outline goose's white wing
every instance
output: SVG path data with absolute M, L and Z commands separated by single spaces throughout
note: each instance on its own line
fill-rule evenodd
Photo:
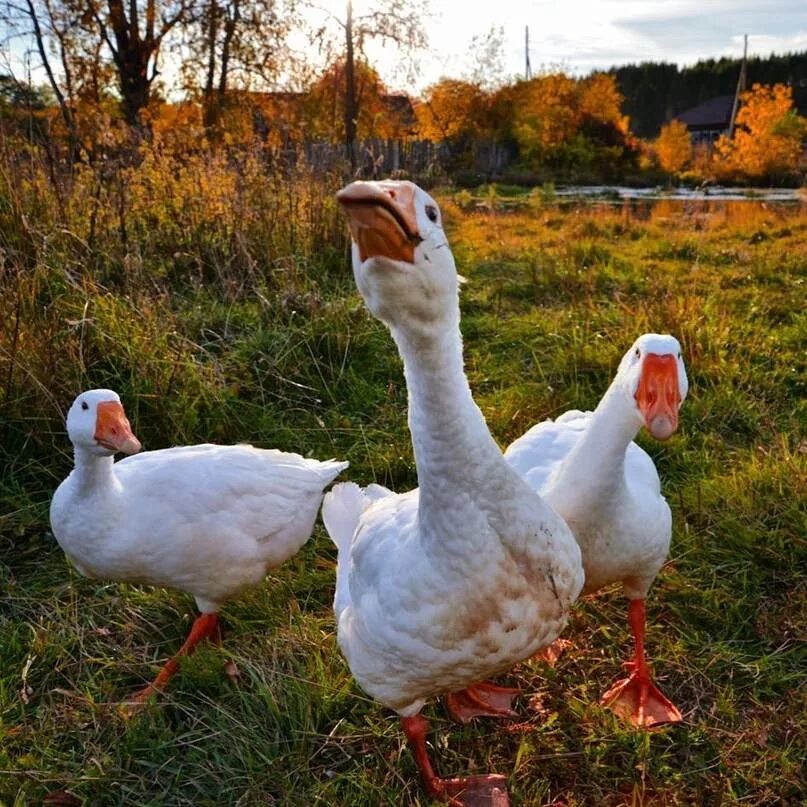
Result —
M 577 443 L 591 422 L 591 412 L 569 410 L 555 420 L 546 420 L 532 427 L 506 449 L 504 456 L 510 464 L 535 491 L 545 491 L 552 476 Z M 625 457 L 625 475 L 630 488 L 648 488 L 655 493 L 660 493 L 660 482 L 653 460 L 637 443 L 631 442 L 628 446 Z
M 289 532 L 297 524 L 308 523 L 311 505 L 318 505 L 325 486 L 345 467 L 345 463 L 323 463 L 294 454 L 242 445 L 232 446 L 200 445 L 147 452 L 121 460 L 114 468 L 130 502 L 137 502 L 149 509 L 141 515 L 156 526 L 171 524 L 199 530 L 199 535 L 211 534 L 219 528 L 228 535 L 266 545 L 267 555 L 273 561 L 286 552 L 282 538 L 274 548 L 271 539 Z
M 571 409 L 555 420 L 546 420 L 533 426 L 523 435 L 510 444 L 504 454 L 506 460 L 533 489 L 540 492 L 545 489 L 550 478 L 581 437 L 590 421 L 591 413 Z
M 290 558 L 310 536 L 325 487 L 348 463 L 320 462 L 294 454 L 242 445 L 231 446 L 201 445 L 146 452 L 116 462 L 117 493 L 96 503 L 75 497 L 63 535 L 65 548 L 81 569 L 93 576 L 172 587 L 192 593 L 205 611 L 259 582 L 269 568 Z

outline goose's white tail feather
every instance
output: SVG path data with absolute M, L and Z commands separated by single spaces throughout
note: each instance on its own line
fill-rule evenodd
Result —
M 366 499 L 372 502 L 391 496 L 395 495 L 390 489 L 382 485 L 375 483 L 371 483 L 364 488 L 363 493 Z
M 319 469 L 320 476 L 323 480 L 324 484 L 326 485 L 333 481 L 340 473 L 349 467 L 349 462 L 332 459 L 319 462 Z
M 338 622 L 340 614 L 350 602 L 350 597 L 348 581 L 351 547 L 354 535 L 366 502 L 365 497 L 361 489 L 355 482 L 338 483 L 324 498 L 322 508 L 322 518 L 328 533 L 338 550 L 336 589 L 334 601 L 334 609 Z
M 564 423 L 582 419 L 586 419 L 593 413 L 590 411 L 572 410 L 568 410 L 555 419 L 555 423 Z

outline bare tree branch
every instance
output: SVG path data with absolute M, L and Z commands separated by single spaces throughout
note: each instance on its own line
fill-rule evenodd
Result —
M 27 0 L 27 13 L 32 23 L 34 35 L 40 57 L 51 87 L 57 100 L 62 118 L 68 131 L 71 143 L 71 153 L 75 150 L 78 140 L 72 113 L 52 69 L 45 47 L 44 39 L 39 19 L 33 0 Z

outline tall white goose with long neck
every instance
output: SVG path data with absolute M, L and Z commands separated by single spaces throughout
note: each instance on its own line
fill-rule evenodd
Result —
M 688 384 L 679 342 L 670 335 L 645 334 L 637 339 L 622 359 L 616 377 L 593 413 L 569 411 L 556 420 L 539 423 L 510 445 L 504 455 L 513 468 L 566 519 L 581 547 L 586 578 L 583 592 L 591 593 L 619 581 L 630 601 L 629 619 L 636 646 L 629 677 L 617 683 L 603 697 L 603 703 L 640 726 L 650 727 L 658 723 L 681 721 L 680 711 L 653 685 L 644 653 L 645 597 L 668 555 L 672 528 L 671 511 L 660 491 L 660 480 L 653 461 L 633 440 L 643 424 L 655 439 L 668 439 L 677 428 L 679 409 L 688 392 Z
M 507 465 L 472 397 L 463 368 L 456 269 L 435 202 L 421 189 L 409 182 L 352 183 L 337 195 L 348 215 L 353 241 L 353 266 L 357 286 L 369 310 L 389 327 L 404 362 L 409 399 L 409 421 L 420 488 L 371 500 L 353 483 L 338 485 L 324 498 L 322 518 L 339 551 L 335 605 L 340 646 L 360 687 L 400 715 L 429 796 L 467 805 L 485 789 L 503 788 L 503 776 L 439 779 L 430 765 L 425 743 L 427 723 L 419 714 L 427 698 L 470 688 L 470 695 L 493 711 L 513 694 L 478 682 L 505 670 L 552 642 L 566 624 L 568 610 L 583 586 L 579 547 L 564 521 Z

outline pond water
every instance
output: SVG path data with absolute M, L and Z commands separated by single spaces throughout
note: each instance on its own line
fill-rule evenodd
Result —
M 555 195 L 564 198 L 575 198 L 607 201 L 667 199 L 685 201 L 740 201 L 798 203 L 807 199 L 804 189 L 794 188 L 743 188 L 712 186 L 700 188 L 632 188 L 620 186 L 603 186 L 585 186 L 559 187 L 555 189 Z
M 725 196 L 661 196 L 643 195 L 618 198 L 599 196 L 576 196 L 556 194 L 554 203 L 544 204 L 535 210 L 537 215 L 552 206 L 562 212 L 586 215 L 620 217 L 626 221 L 649 222 L 663 225 L 691 227 L 695 230 L 725 226 L 747 229 L 761 239 L 771 231 L 794 222 L 803 222 L 807 213 L 807 196 L 756 198 Z
M 462 210 L 483 213 L 547 215 L 548 211 L 555 209 L 565 214 L 619 216 L 626 220 L 679 223 L 699 229 L 714 226 L 734 226 L 754 229 L 763 234 L 770 228 L 786 222 L 804 221 L 807 216 L 807 189 L 772 188 L 758 189 L 719 187 L 692 189 L 634 188 L 601 185 L 568 187 L 539 186 L 516 194 L 499 194 L 492 188 L 473 196 L 466 190 L 452 194 Z

